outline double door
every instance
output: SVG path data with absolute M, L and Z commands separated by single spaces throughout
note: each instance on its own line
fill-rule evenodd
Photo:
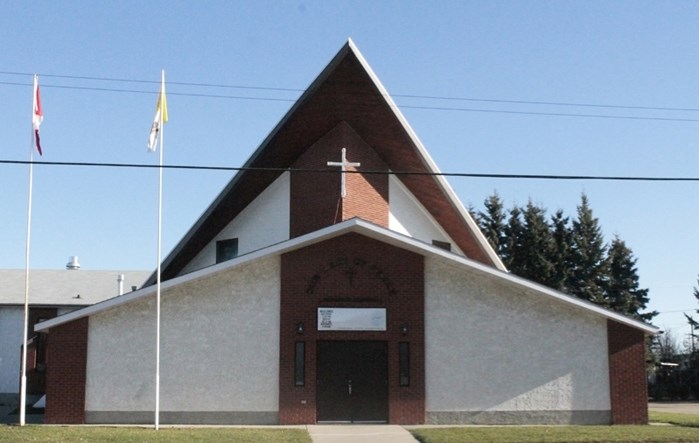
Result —
M 387 343 L 382 341 L 318 341 L 317 346 L 317 422 L 374 423 L 388 422 L 388 398 Z

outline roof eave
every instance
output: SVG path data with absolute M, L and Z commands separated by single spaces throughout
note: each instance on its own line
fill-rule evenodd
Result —
M 161 283 L 161 291 L 185 283 L 190 282 L 264 258 L 281 254 L 324 241 L 331 238 L 348 233 L 357 233 L 382 242 L 426 256 L 438 257 L 465 267 L 492 278 L 502 279 L 519 287 L 548 297 L 640 330 L 647 334 L 658 334 L 658 328 L 601 307 L 592 303 L 560 292 L 479 262 L 450 252 L 396 232 L 357 218 L 349 220 L 258 250 L 229 261 L 214 265 Z M 156 294 L 156 287 L 150 286 L 37 324 L 34 330 L 44 331 L 56 326 L 149 296 Z

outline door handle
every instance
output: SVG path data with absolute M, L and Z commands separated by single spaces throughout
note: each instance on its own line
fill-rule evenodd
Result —
M 348 380 L 348 394 L 351 395 L 352 395 L 352 380 Z

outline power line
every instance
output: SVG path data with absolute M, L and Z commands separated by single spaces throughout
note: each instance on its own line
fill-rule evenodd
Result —
M 679 112 L 699 112 L 699 108 L 656 107 L 644 106 L 622 105 L 599 104 L 585 103 L 561 102 L 535 101 L 515 100 L 480 98 L 454 97 L 438 96 L 409 95 L 405 94 L 392 94 L 393 97 L 413 98 L 441 100 L 450 101 L 448 100 L 494 103 L 517 104 L 535 105 L 556 106 L 579 107 L 609 108 L 614 109 L 645 110 Z
M 546 106 L 578 107 L 633 110 L 675 112 L 699 112 L 699 108 L 658 107 L 583 103 L 514 100 L 479 98 L 438 96 L 407 94 L 392 94 L 397 98 L 408 98 L 428 100 L 459 101 L 489 103 Z M 614 119 L 689 122 L 699 122 L 699 119 L 663 117 L 655 117 L 612 115 L 523 111 L 452 107 L 411 105 L 401 104 L 400 108 L 453 112 L 471 112 L 564 117 Z M 232 85 L 190 82 L 169 82 L 168 85 L 251 90 L 260 91 L 293 92 L 303 93 L 303 89 L 256 86 Z M 176 92 L 168 92 L 173 96 L 181 96 L 258 101 L 292 102 L 296 99 L 266 97 L 257 97 L 230 95 Z M 65 75 L 42 74 L 43 77 L 82 80 L 147 84 L 157 84 L 157 81 L 130 79 Z M 80 86 L 53 85 L 48 84 L 41 87 L 53 88 L 141 94 L 156 94 L 156 91 Z M 18 75 L 23 76 L 34 74 L 5 71 L 0 71 L 0 75 Z M 11 82 L 0 82 L 1 85 L 20 86 L 27 86 L 23 83 Z
M 564 117 L 608 119 L 633 120 L 659 121 L 678 122 L 699 122 L 699 119 L 681 118 L 632 116 L 616 115 L 592 114 L 562 113 L 527 111 L 500 110 L 473 108 L 466 108 L 410 105 L 398 105 L 398 108 L 440 111 L 457 112 L 467 112 L 501 114 Z M 294 102 L 297 100 L 283 98 L 242 96 L 213 94 L 175 92 L 170 91 L 167 96 L 178 96 L 258 101 L 285 102 Z M 154 95 L 158 93 L 157 91 L 93 87 L 82 86 L 48 85 L 44 84 L 41 88 L 49 88 L 98 91 L 107 92 L 142 94 Z M 0 85 L 25 85 L 19 83 L 9 82 L 0 82 Z
M 240 96 L 212 94 L 174 92 L 168 91 L 167 96 L 187 96 L 192 97 L 215 98 L 230 99 L 245 100 L 266 101 L 294 102 L 294 99 L 288 99 L 268 97 L 262 97 Z M 160 92 L 157 91 L 109 88 L 81 86 L 54 85 L 48 84 L 41 84 L 42 88 L 66 89 L 75 90 L 82 90 L 106 92 L 127 93 L 139 94 L 156 95 Z M 13 82 L 0 82 L 0 85 L 21 86 L 26 86 L 25 84 Z
M 634 181 L 663 182 L 699 182 L 699 177 L 660 177 L 638 176 L 608 176 L 574 175 L 521 174 L 473 173 L 451 172 L 422 172 L 400 171 L 376 171 L 365 170 L 361 171 L 344 171 L 348 173 L 374 175 L 421 176 L 434 176 L 476 178 L 558 180 L 585 180 L 608 181 Z M 186 165 L 162 165 L 162 169 L 189 170 L 223 171 L 282 172 L 311 173 L 340 173 L 339 171 L 327 169 L 284 168 L 268 167 L 241 167 Z M 159 168 L 159 165 L 130 163 L 67 162 L 14 160 L 0 160 L 0 164 L 11 164 L 26 165 L 31 164 L 40 166 L 83 167 L 145 168 Z
M 203 87 L 260 90 L 291 92 L 303 92 L 303 89 L 272 87 L 237 85 L 211 84 L 212 83 L 189 82 L 177 82 L 169 81 L 168 85 L 190 86 Z M 161 81 L 116 78 L 67 75 L 41 74 L 41 77 L 83 80 L 130 83 L 151 84 L 159 85 Z M 0 75 L 32 76 L 35 74 L 16 72 L 0 71 Z
M 401 105 L 400 108 L 423 109 L 429 110 L 450 111 L 470 112 L 491 113 L 525 115 L 549 116 L 564 117 L 574 117 L 591 118 L 610 119 L 641 120 L 668 121 L 683 122 L 699 122 L 699 119 L 677 118 L 655 117 L 629 116 L 593 114 L 559 113 L 524 111 L 497 110 L 460 108 L 421 106 L 411 106 Z

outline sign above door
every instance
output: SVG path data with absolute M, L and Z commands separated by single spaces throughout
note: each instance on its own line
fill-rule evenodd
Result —
M 319 307 L 317 313 L 317 325 L 318 331 L 386 331 L 386 308 L 347 308 Z

